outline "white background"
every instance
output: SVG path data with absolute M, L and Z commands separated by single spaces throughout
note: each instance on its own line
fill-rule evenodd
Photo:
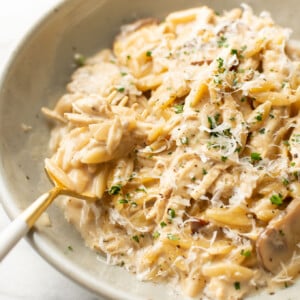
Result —
M 98 298 L 69 280 L 57 271 L 40 257 L 31 247 L 26 241 L 21 241 L 0 264 L 0 300 L 85 300 L 94 300 Z M 20 39 L 29 29 L 41 15 L 56 4 L 59 0 L 1 0 L 0 19 L 0 72 L 2 72 L 4 66 L 11 52 Z M 0 203 L 0 231 L 10 222 Z

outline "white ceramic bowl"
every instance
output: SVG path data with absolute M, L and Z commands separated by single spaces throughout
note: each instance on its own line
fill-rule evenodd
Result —
M 151 0 L 74 0 L 62 2 L 55 10 L 48 13 L 20 43 L 1 78 L 0 89 L 0 189 L 2 202 L 8 215 L 13 218 L 35 198 L 50 187 L 43 171 L 43 158 L 48 155 L 49 126 L 40 112 L 41 107 L 55 102 L 59 95 L 63 94 L 65 86 L 73 70 L 72 59 L 75 52 L 91 55 L 101 48 L 110 46 L 121 25 L 139 18 L 154 16 L 161 18 L 171 11 L 205 4 L 219 11 L 239 6 L 241 1 L 211 0 L 204 1 L 194 0 Z M 183 299 L 183 297 L 173 293 L 172 289 L 162 286 L 138 282 L 133 275 L 118 267 L 108 266 L 105 262 L 104 258 L 86 248 L 78 233 L 64 219 L 60 210 L 54 205 L 48 210 L 53 224 L 51 228 L 40 227 L 29 236 L 30 242 L 43 257 L 63 273 L 94 292 L 112 299 L 139 299 L 143 300 L 158 299 Z M 294 28 L 294 38 L 300 38 L 300 29 L 298 15 L 298 0 L 252 0 L 247 2 L 258 12 L 268 9 L 279 24 Z M 300 286 L 300 281 L 294 287 L 280 291 L 274 296 L 268 296 L 266 293 L 252 297 L 252 299 L 298 299 L 297 290 Z M 32 126 L 32 131 L 25 133 L 21 128 L 22 123 Z M 66 251 L 70 244 L 76 251 Z

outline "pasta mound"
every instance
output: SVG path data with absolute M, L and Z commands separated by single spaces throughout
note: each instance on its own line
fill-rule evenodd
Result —
M 44 108 L 44 114 L 57 121 L 49 143 L 54 155 L 45 161 L 46 169 L 70 190 L 93 195 L 100 199 L 93 203 L 71 198 L 65 199 L 63 205 L 67 219 L 77 227 L 89 247 L 106 254 L 110 263 L 123 265 L 143 280 L 180 284 L 183 294 L 195 297 L 201 295 L 211 299 L 239 299 L 261 287 L 273 287 L 291 283 L 300 268 L 297 246 L 290 260 L 276 262 L 281 268 L 274 272 L 273 267 L 262 262 L 266 250 L 258 242 L 266 230 L 285 214 L 289 204 L 296 201 L 299 194 L 300 148 L 300 52 L 289 40 L 290 31 L 275 24 L 267 12 L 257 16 L 246 5 L 218 15 L 207 6 L 170 13 L 162 23 L 150 18 L 123 27 L 113 46 L 113 50 L 105 49 L 89 59 L 79 61 L 84 65 L 75 71 L 64 95 L 52 110 Z

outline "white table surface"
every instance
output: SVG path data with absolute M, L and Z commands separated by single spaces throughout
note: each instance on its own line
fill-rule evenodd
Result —
M 22 240 L 0 264 L 0 300 L 74 300 L 93 300 L 100 299 L 84 289 L 80 287 L 62 275 L 40 257 L 31 247 L 27 242 Z M 44 12 L 55 5 L 60 0 L 1 0 L 0 21 L 0 73 L 2 70 L 5 62 L 16 44 L 24 34 Z M 9 220 L 0 203 L 0 230 L 7 226 Z

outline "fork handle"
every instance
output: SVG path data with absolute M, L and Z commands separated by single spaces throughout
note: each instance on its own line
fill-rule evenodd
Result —
M 28 207 L 13 221 L 0 233 L 0 262 L 7 254 L 17 243 L 21 238 L 25 236 L 40 216 L 47 208 L 61 191 L 59 188 L 55 188 L 50 191 L 43 194 L 38 198 Z
M 1 232 L 0 237 L 0 262 L 7 254 L 17 243 L 22 237 L 26 235 L 30 228 L 29 227 L 25 220 L 19 216 L 8 226 Z

